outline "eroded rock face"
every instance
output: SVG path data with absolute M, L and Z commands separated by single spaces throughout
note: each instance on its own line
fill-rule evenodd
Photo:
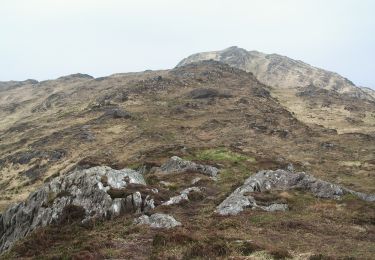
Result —
M 158 171 L 158 172 L 166 174 L 177 173 L 181 173 L 190 171 L 194 172 L 198 172 L 205 175 L 215 178 L 216 178 L 220 170 L 215 167 L 207 165 L 198 164 L 190 161 L 184 160 L 176 156 L 174 156 L 164 164 L 162 165 Z
M 216 207 L 216 213 L 223 215 L 235 215 L 247 208 L 260 208 L 267 211 L 287 210 L 288 208 L 286 204 L 275 203 L 268 206 L 259 206 L 251 193 L 256 192 L 261 192 L 273 190 L 278 190 L 301 189 L 313 193 L 316 197 L 331 199 L 338 199 L 346 194 L 352 194 L 357 196 L 361 199 L 368 201 L 375 201 L 375 195 L 370 195 L 354 191 L 316 178 L 303 172 L 294 173 L 286 170 L 278 170 L 274 171 L 271 170 L 267 171 L 261 171 L 248 178 L 242 186 L 238 188 L 219 205 Z
M 144 215 L 134 220 L 134 223 L 140 225 L 148 225 L 153 228 L 168 228 L 166 229 L 172 228 L 177 226 L 181 226 L 181 223 L 178 221 L 172 216 L 164 214 L 158 213 L 156 213 L 150 216 Z
M 147 211 L 154 208 L 154 202 L 150 195 L 144 196 L 138 191 L 132 190 L 130 193 L 123 197 L 112 198 L 110 194 L 115 190 L 127 189 L 128 186 L 140 185 L 142 186 L 146 184 L 142 175 L 135 171 L 130 169 L 116 170 L 103 166 L 105 167 L 95 167 L 88 169 L 74 172 L 68 175 L 56 178 L 36 191 L 30 194 L 26 201 L 14 205 L 10 207 L 2 214 L 0 214 L 0 253 L 11 247 L 14 242 L 39 227 L 59 222 L 64 209 L 69 206 L 74 206 L 83 208 L 85 213 L 82 219 L 82 223 L 95 219 L 110 218 L 126 212 L 136 212 Z

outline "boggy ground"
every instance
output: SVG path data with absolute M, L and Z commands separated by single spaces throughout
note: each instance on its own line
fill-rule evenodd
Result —
M 190 194 L 190 201 L 179 205 L 157 207 L 154 211 L 173 215 L 183 226 L 168 230 L 158 230 L 143 226 L 137 226 L 133 224 L 134 215 L 126 215 L 107 222 L 99 222 L 89 227 L 83 227 L 74 222 L 74 214 L 70 222 L 62 225 L 43 228 L 16 244 L 14 248 L 3 257 L 6 259 L 21 258 L 53 259 L 100 259 L 104 258 L 125 259 L 222 259 L 230 258 L 237 259 L 282 259 L 286 258 L 305 259 L 371 259 L 374 253 L 375 231 L 375 203 L 364 202 L 352 196 L 345 196 L 342 200 L 337 201 L 315 198 L 310 194 L 298 190 L 257 194 L 257 200 L 265 203 L 277 199 L 288 203 L 291 210 L 284 212 L 267 212 L 248 209 L 236 216 L 219 216 L 214 213 L 215 208 L 230 192 L 260 166 L 256 158 L 222 148 L 190 151 L 185 157 L 200 162 L 208 162 L 221 168 L 220 178 L 216 182 L 198 173 L 191 172 L 162 176 L 152 173 L 145 174 L 147 181 L 160 189 L 166 189 L 159 181 L 169 182 L 168 189 L 172 192 L 177 192 L 192 186 L 191 181 L 199 176 L 201 180 L 193 186 L 202 187 L 203 192 Z M 275 162 L 270 168 L 278 168 L 283 166 Z
M 213 212 L 216 206 L 249 175 L 263 169 L 285 168 L 291 162 L 297 170 L 303 170 L 315 176 L 361 192 L 375 193 L 375 137 L 369 134 L 338 134 L 334 131 L 317 125 L 301 123 L 275 99 L 270 96 L 266 87 L 257 81 L 253 75 L 217 62 L 202 62 L 167 71 L 149 71 L 141 73 L 118 74 L 104 78 L 93 79 L 82 75 L 77 75 L 3 91 L 0 97 L 1 128 L 0 153 L 0 210 L 15 201 L 24 199 L 29 193 L 54 176 L 65 174 L 73 169 L 101 165 L 107 165 L 116 168 L 137 168 L 144 165 L 148 168 L 157 165 L 174 155 L 217 166 L 223 171 L 218 182 L 202 179 L 198 186 L 206 187 L 203 195 L 184 205 L 156 209 L 170 214 L 183 223 L 183 227 L 162 232 L 131 225 L 134 216 L 125 216 L 87 229 L 75 224 L 46 228 L 31 235 L 18 245 L 6 257 L 45 257 L 82 255 L 86 251 L 110 258 L 150 257 L 161 258 L 192 258 L 239 257 L 250 254 L 266 257 L 265 251 L 279 255 L 322 254 L 326 256 L 368 258 L 374 253 L 374 205 L 349 197 L 340 202 L 317 199 L 297 191 L 273 195 L 286 199 L 292 207 L 290 211 L 281 213 L 267 213 L 259 211 L 246 211 L 235 217 L 217 217 Z M 171 181 L 170 191 L 177 191 L 190 186 L 190 181 L 196 174 L 162 177 L 146 176 L 151 185 L 159 185 L 160 180 Z M 190 94 L 197 89 L 203 92 Z

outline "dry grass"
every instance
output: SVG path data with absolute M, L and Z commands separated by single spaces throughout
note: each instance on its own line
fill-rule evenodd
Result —
M 158 203 L 191 186 L 191 181 L 196 177 L 203 178 L 196 185 L 204 188 L 201 194 L 190 193 L 190 203 L 166 207 L 158 207 L 156 211 L 171 214 L 184 225 L 180 228 L 160 231 L 132 225 L 133 216 L 125 216 L 103 223 L 97 223 L 89 229 L 75 224 L 46 228 L 31 234 L 5 256 L 10 259 L 22 257 L 49 258 L 74 258 L 97 257 L 131 259 L 136 257 L 143 259 L 152 257 L 159 259 L 208 258 L 238 258 L 259 255 L 270 257 L 287 257 L 305 253 L 320 259 L 352 257 L 360 259 L 371 258 L 375 253 L 374 205 L 349 197 L 341 201 L 321 200 L 300 191 L 293 191 L 254 195 L 265 203 L 274 199 L 288 203 L 291 211 L 271 213 L 247 210 L 237 216 L 221 217 L 213 213 L 216 206 L 249 176 L 259 170 L 283 168 L 292 162 L 296 170 L 306 171 L 318 177 L 364 192 L 375 192 L 375 138 L 369 135 L 359 134 L 335 134 L 317 126 L 308 127 L 297 120 L 275 100 L 255 96 L 253 92 L 258 86 L 250 74 L 207 66 L 184 69 L 178 77 L 174 72 L 163 71 L 114 76 L 104 80 L 43 86 L 25 91 L 39 97 L 18 108 L 15 114 L 5 114 L 1 110 L 1 127 L 0 159 L 5 159 L 0 167 L 0 187 L 4 187 L 0 203 L 1 207 L 23 198 L 50 177 L 65 174 L 76 167 L 81 168 L 97 165 L 108 165 L 115 168 L 147 166 L 158 166 L 173 155 L 216 166 L 221 170 L 220 179 L 216 182 L 194 172 L 164 176 L 152 174 L 145 175 L 147 183 L 159 189 Z M 99 119 L 105 111 L 90 108 L 97 99 L 124 91 L 128 93 L 128 101 L 112 101 L 133 115 L 133 119 Z M 37 151 L 51 151 L 64 148 L 66 154 L 62 159 L 36 158 L 26 164 L 11 163 L 10 159 L 16 152 L 29 150 Z M 209 87 L 230 90 L 234 97 L 225 99 L 193 100 L 185 96 L 191 90 L 200 87 Z M 31 108 L 43 101 L 54 88 L 67 94 L 65 106 L 53 106 L 51 110 L 31 114 Z M 47 171 L 32 185 L 21 173 L 43 163 Z M 88 126 L 95 138 L 91 140 L 82 139 L 83 126 Z M 162 75 L 162 83 L 147 83 Z M 127 195 L 122 191 L 113 191 L 113 197 Z M 161 180 L 172 183 L 167 188 L 159 184 Z M 333 143 L 332 147 L 324 147 L 322 143 Z M 194 77 L 183 78 L 189 73 L 194 73 Z M 12 126 L 12 131 L 6 131 Z

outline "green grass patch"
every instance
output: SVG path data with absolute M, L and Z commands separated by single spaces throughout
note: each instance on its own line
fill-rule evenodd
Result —
M 199 151 L 196 154 L 196 158 L 200 160 L 214 161 L 219 162 L 224 162 L 237 163 L 246 161 L 251 162 L 255 162 L 255 159 L 229 150 L 225 148 L 213 148 L 215 149 L 210 149 Z
M 358 196 L 357 196 L 353 194 L 348 194 L 350 193 L 346 194 L 343 197 L 342 195 L 341 202 L 341 203 L 350 202 L 359 200 Z
M 291 197 L 290 197 L 286 199 L 288 204 L 291 211 L 296 211 L 298 212 L 304 210 L 310 205 L 311 205 L 315 202 L 319 201 L 319 199 L 315 197 L 315 196 L 308 192 L 295 190 L 294 191 L 290 191 Z
M 250 217 L 250 221 L 255 224 L 266 224 L 274 222 L 278 220 L 279 218 L 279 217 L 273 214 L 267 213 L 263 214 L 255 214 L 251 216 Z

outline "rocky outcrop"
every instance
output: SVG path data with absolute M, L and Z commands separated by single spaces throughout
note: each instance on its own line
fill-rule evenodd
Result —
M 148 225 L 153 228 L 165 228 L 167 229 L 172 228 L 177 226 L 181 226 L 181 223 L 176 220 L 173 216 L 168 215 L 159 213 L 156 213 L 150 216 L 144 215 L 134 220 L 134 223 L 138 225 Z
M 41 188 L 30 194 L 26 201 L 14 205 L 10 207 L 2 214 L 0 214 L 0 253 L 12 246 L 15 241 L 23 237 L 37 228 L 55 223 L 59 223 L 64 211 L 66 215 L 66 209 L 73 206 L 81 209 L 84 213 L 80 221 L 85 224 L 91 220 L 97 219 L 110 218 L 126 212 L 146 212 L 154 207 L 154 202 L 152 196 L 153 190 L 150 190 L 149 194 L 144 194 L 147 189 L 145 181 L 142 175 L 132 169 L 114 170 L 108 167 L 93 167 L 93 168 L 77 171 L 67 175 L 53 179 L 50 183 L 46 184 Z
M 188 96 L 194 99 L 198 99 L 213 98 L 217 97 L 222 98 L 227 98 L 231 97 L 230 93 L 229 92 L 225 92 L 214 89 L 206 88 L 198 88 L 200 89 L 195 89 L 190 92 Z
M 339 199 L 346 194 L 352 194 L 357 196 L 361 199 L 367 201 L 375 201 L 375 195 L 369 195 L 351 190 L 316 178 L 303 172 L 294 173 L 286 170 L 277 170 L 275 171 L 270 170 L 266 171 L 261 171 L 248 178 L 243 185 L 238 188 L 221 203 L 216 209 L 216 213 L 223 215 L 235 215 L 247 208 L 260 208 L 267 211 L 285 210 L 288 208 L 286 204 L 274 203 L 267 206 L 259 206 L 252 193 L 257 192 L 262 192 L 274 190 L 280 190 L 301 189 L 313 193 L 316 197 L 331 199 Z
M 218 176 L 219 171 L 220 170 L 215 167 L 207 165 L 198 164 L 187 160 L 184 160 L 176 156 L 173 156 L 173 157 L 160 167 L 157 171 L 158 173 L 165 174 L 179 173 L 190 172 L 196 172 L 215 178 Z
M 116 108 L 114 109 L 109 109 L 104 113 L 103 117 L 107 117 L 117 119 L 121 118 L 126 119 L 128 119 L 132 117 L 130 113 L 122 109 Z
M 73 74 L 65 76 L 60 77 L 56 80 L 66 81 L 75 80 L 89 80 L 94 79 L 94 77 L 90 75 L 86 74 L 78 73 L 74 74 Z

